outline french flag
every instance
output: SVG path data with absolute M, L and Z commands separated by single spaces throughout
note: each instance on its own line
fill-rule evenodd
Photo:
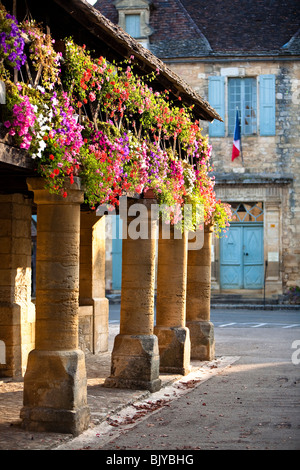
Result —
M 236 120 L 235 125 L 233 142 L 232 155 L 232 161 L 240 155 L 241 145 L 241 136 L 239 118 L 239 114 L 237 109 L 236 114 Z

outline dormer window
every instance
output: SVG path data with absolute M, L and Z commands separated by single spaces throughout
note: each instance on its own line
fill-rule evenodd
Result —
M 122 28 L 129 34 L 134 38 L 138 40 L 143 46 L 147 48 L 149 41 L 149 36 L 153 33 L 152 29 L 149 25 L 150 17 L 150 8 L 151 0 L 116 0 L 115 5 L 118 12 L 119 18 L 118 24 Z

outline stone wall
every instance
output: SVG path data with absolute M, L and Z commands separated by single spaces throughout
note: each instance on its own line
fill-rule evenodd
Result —
M 80 269 L 79 298 L 79 343 L 81 348 L 85 351 L 87 350 L 94 353 L 105 352 L 108 347 L 108 301 L 105 297 L 105 217 L 98 217 L 94 211 L 83 212 L 81 212 L 80 231 Z
M 218 60 L 174 63 L 168 64 L 178 75 L 182 77 L 204 98 L 208 100 L 208 77 L 224 75 L 226 84 L 228 77 L 256 77 L 262 74 L 275 74 L 276 122 L 276 134 L 272 136 L 242 136 L 243 162 L 240 157 L 231 162 L 232 136 L 209 138 L 213 148 L 212 159 L 217 182 L 217 195 L 230 202 L 242 200 L 248 201 L 250 197 L 259 197 L 256 188 L 261 188 L 260 200 L 263 200 L 265 208 L 264 231 L 265 259 L 267 259 L 269 248 L 273 253 L 277 246 L 279 260 L 276 268 L 271 264 L 269 276 L 274 279 L 274 269 L 279 271 L 280 294 L 292 286 L 300 285 L 299 269 L 300 265 L 300 250 L 299 246 L 300 232 L 300 151 L 299 137 L 300 133 L 299 108 L 300 100 L 300 63 L 292 60 L 266 60 L 260 58 L 252 60 Z M 203 122 L 203 133 L 208 134 L 208 124 Z M 225 114 L 225 124 L 229 117 Z M 218 252 L 217 245 L 214 252 Z
M 34 346 L 35 307 L 31 300 L 31 201 L 20 194 L 0 195 L 0 307 L 1 311 L 0 322 L 0 338 L 2 349 L 0 360 L 0 376 L 20 376 L 25 372 L 28 354 Z

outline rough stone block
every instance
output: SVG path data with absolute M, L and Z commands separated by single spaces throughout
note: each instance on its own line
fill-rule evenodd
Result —
M 190 329 L 191 347 L 191 359 L 206 360 L 213 360 L 215 355 L 214 325 L 209 321 L 188 321 L 186 326 Z
M 169 327 L 155 326 L 154 332 L 158 338 L 160 361 L 160 372 L 187 375 L 190 371 L 190 337 L 188 328 L 182 327 Z
M 29 354 L 27 370 L 24 379 L 24 406 L 21 411 L 22 425 L 26 430 L 69 433 L 76 435 L 84 431 L 89 426 L 90 415 L 87 403 L 87 385 L 84 354 L 81 350 L 61 351 L 48 351 L 34 350 Z
M 156 335 L 117 335 L 115 339 L 114 348 L 112 354 L 111 376 L 106 379 L 105 386 L 110 387 L 136 389 L 148 390 L 152 392 L 159 390 L 161 386 L 161 381 L 159 378 L 159 356 L 158 341 Z

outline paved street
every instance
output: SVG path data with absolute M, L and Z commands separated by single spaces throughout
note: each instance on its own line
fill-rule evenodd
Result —
M 123 449 L 176 450 L 287 450 L 300 449 L 300 366 L 293 365 L 291 361 L 291 346 L 296 337 L 300 340 L 300 329 L 295 330 L 265 329 L 259 328 L 255 330 L 249 329 L 240 329 L 216 330 L 217 353 L 239 352 L 240 358 L 230 366 L 194 388 L 189 393 L 169 402 L 158 411 L 153 413 L 146 419 L 140 421 L 136 426 L 121 433 L 101 448 L 109 450 Z M 165 400 L 169 394 L 165 393 Z
M 234 310 L 227 310 L 211 309 L 211 320 L 214 324 L 216 328 L 227 328 L 229 327 L 234 328 L 238 327 L 261 328 L 276 327 L 285 329 L 296 328 L 300 328 L 300 310 L 244 310 L 240 309 Z
M 227 312 L 224 320 L 224 313 L 215 311 L 212 314 L 217 324 L 215 329 L 217 362 L 212 362 L 206 365 L 206 371 L 202 368 L 183 379 L 144 399 L 110 416 L 110 423 L 104 423 L 62 447 L 69 449 L 99 449 L 114 452 L 116 456 L 120 450 L 127 451 L 126 455 L 131 455 L 129 450 L 168 451 L 189 450 L 195 459 L 199 458 L 197 450 L 300 450 L 300 337 L 299 312 L 243 312 L 245 321 L 241 321 L 241 312 Z M 222 366 L 217 361 L 222 359 L 228 361 L 227 366 Z
M 216 357 L 215 361 L 201 362 L 192 361 L 192 371 L 187 377 L 162 375 L 163 388 L 155 394 L 143 391 L 104 388 L 103 384 L 110 371 L 110 352 L 94 356 L 89 353 L 86 357 L 88 384 L 88 402 L 91 412 L 91 424 L 89 430 L 77 437 L 53 433 L 33 433 L 22 430 L 19 425 L 19 415 L 23 399 L 23 381 L 0 381 L 0 449 L 30 450 L 65 449 L 106 450 L 98 456 L 102 464 L 107 456 L 117 456 L 122 449 L 130 456 L 131 452 L 145 450 L 153 453 L 154 458 L 158 453 L 187 452 L 200 460 L 199 450 L 276 449 L 300 449 L 300 332 L 298 311 L 232 311 L 220 312 L 212 310 L 212 317 L 215 321 Z M 116 318 L 110 324 L 109 347 L 111 352 L 115 336 L 119 331 L 119 325 Z M 115 306 L 115 315 L 120 306 Z
M 241 327 L 259 328 L 264 327 L 277 327 L 287 329 L 300 327 L 300 305 L 298 309 L 291 310 L 287 309 L 274 310 L 252 309 L 211 309 L 211 320 L 214 324 L 216 328 Z M 110 323 L 114 324 L 118 324 L 120 320 L 120 304 L 110 304 Z

